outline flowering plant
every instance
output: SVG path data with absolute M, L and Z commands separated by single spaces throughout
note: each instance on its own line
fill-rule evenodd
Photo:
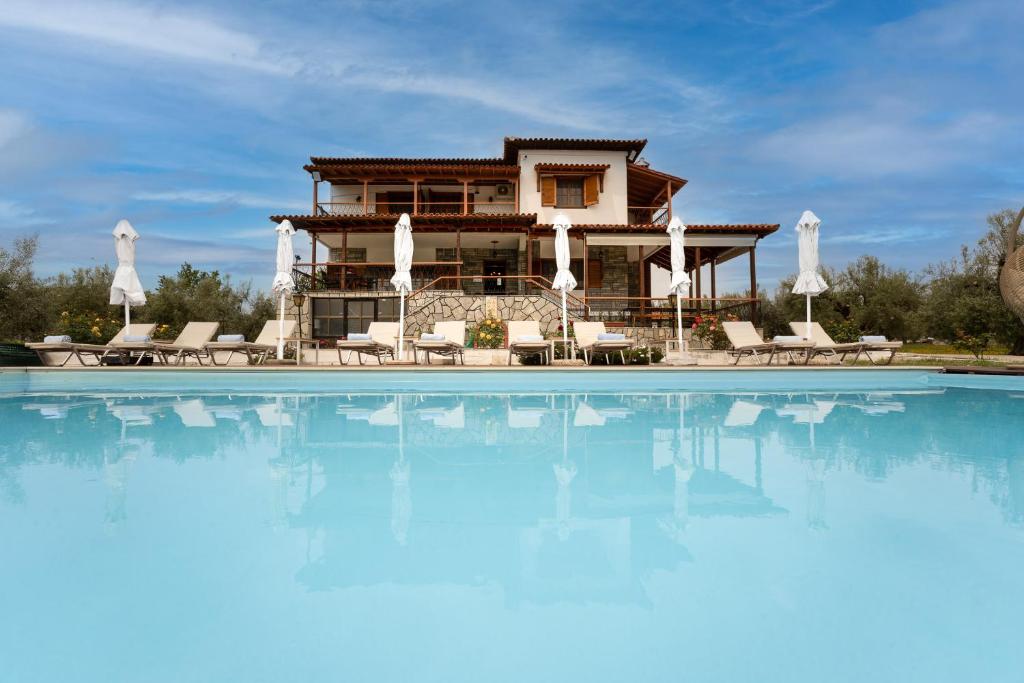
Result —
M 695 340 L 699 341 L 708 348 L 715 350 L 723 350 L 728 348 L 729 344 L 728 338 L 723 329 L 717 316 L 708 314 L 710 315 L 697 315 L 691 325 L 691 337 Z M 730 319 L 735 319 L 735 316 L 729 316 Z
M 118 318 L 112 318 L 105 316 L 100 316 L 90 313 L 72 313 L 65 311 L 61 313 L 58 325 L 60 334 L 70 336 L 73 341 L 81 343 L 105 343 L 113 337 L 123 326 L 123 321 Z
M 477 348 L 498 348 L 502 347 L 504 340 L 504 330 L 502 322 L 498 319 L 486 318 L 476 327 L 473 337 L 473 346 Z

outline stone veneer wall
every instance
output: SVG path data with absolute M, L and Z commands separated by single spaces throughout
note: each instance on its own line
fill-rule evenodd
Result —
M 561 311 L 560 306 L 539 295 L 517 295 L 473 296 L 454 293 L 441 295 L 424 293 L 411 302 L 405 326 L 411 335 L 432 329 L 433 322 L 447 320 L 466 320 L 469 325 L 476 324 L 488 317 L 494 317 L 504 320 L 539 320 L 542 332 L 556 332 L 560 321 Z

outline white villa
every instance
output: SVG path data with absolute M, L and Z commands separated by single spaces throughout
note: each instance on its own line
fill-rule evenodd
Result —
M 671 334 L 675 315 L 674 305 L 665 297 L 651 297 L 652 267 L 670 268 L 666 226 L 673 213 L 673 197 L 688 181 L 651 168 L 640 156 L 647 140 L 506 138 L 501 158 L 313 158 L 303 169 L 312 177 L 311 214 L 272 216 L 277 223 L 287 219 L 311 239 L 311 260 L 295 264 L 296 280 L 310 301 L 298 312 L 303 335 L 329 340 L 364 331 L 372 320 L 395 320 L 398 300 L 391 286 L 393 226 L 403 211 L 411 215 L 415 246 L 409 311 L 412 332 L 436 319 L 537 318 L 551 330 L 557 325 L 560 295 L 550 289 L 555 270 L 552 223 L 556 213 L 565 213 L 571 220 L 572 269 L 580 285 L 570 300 L 572 318 L 604 321 L 608 324 Z M 779 229 L 777 223 L 730 225 L 687 225 L 687 260 L 693 281 L 690 297 L 683 301 L 685 318 L 703 311 L 728 311 L 757 321 L 756 247 L 759 240 Z M 741 256 L 749 262 L 750 288 L 746 297 L 723 299 L 716 290 L 716 266 Z

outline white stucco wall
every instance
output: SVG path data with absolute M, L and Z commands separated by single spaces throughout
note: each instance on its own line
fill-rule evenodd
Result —
M 517 161 L 521 168 L 519 189 L 520 199 L 520 213 L 538 213 L 538 222 L 544 224 L 552 223 L 556 213 L 564 212 L 574 224 L 627 224 L 627 170 L 626 152 L 578 150 L 555 151 L 547 150 L 520 150 Z M 572 164 L 609 164 L 610 168 L 604 173 L 604 185 L 597 204 L 586 208 L 568 209 L 541 206 L 541 199 L 534 166 L 539 163 Z

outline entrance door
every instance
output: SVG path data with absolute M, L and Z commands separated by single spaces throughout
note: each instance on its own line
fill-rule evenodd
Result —
M 492 260 L 485 260 L 483 265 L 485 278 L 484 283 L 484 294 L 502 294 L 506 292 L 507 272 L 507 263 L 504 261 Z

